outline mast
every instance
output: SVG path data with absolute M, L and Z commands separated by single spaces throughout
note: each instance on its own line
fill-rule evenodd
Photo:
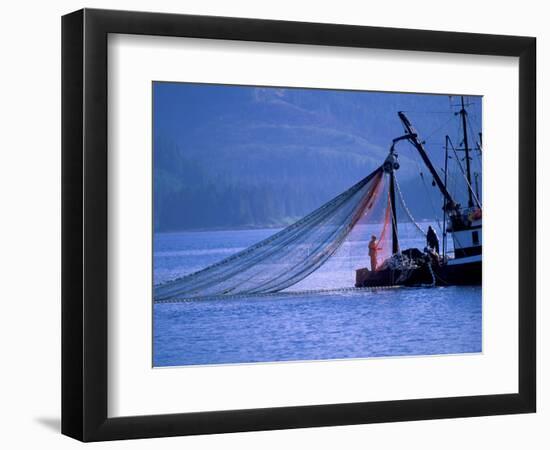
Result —
M 447 188 L 448 168 L 448 145 L 451 138 L 446 134 L 445 141 L 445 153 L 444 176 L 444 184 Z M 446 254 L 446 249 L 447 229 L 446 224 L 447 210 L 444 204 L 443 211 L 443 243 L 442 247 L 443 251 L 443 258 Z
M 390 173 L 390 182 L 389 191 L 391 211 L 392 229 L 392 254 L 395 254 L 399 252 L 399 248 L 397 226 L 396 206 L 395 197 L 395 177 L 393 169 Z
M 471 189 L 472 183 L 471 177 L 470 162 L 468 141 L 467 128 L 466 117 L 467 113 L 465 109 L 464 100 L 464 96 L 461 96 L 461 109 L 459 113 L 462 118 L 463 136 L 465 156 L 466 162 L 466 174 L 468 185 L 468 205 L 471 209 L 474 205 Z
M 392 254 L 395 254 L 399 252 L 399 245 L 397 223 L 395 192 L 395 176 L 394 171 L 399 168 L 399 164 L 397 160 L 397 155 L 394 150 L 395 146 L 395 142 L 399 140 L 399 138 L 394 141 L 391 147 L 390 152 L 383 165 L 383 170 L 390 176 L 389 196 L 391 212 L 392 234 Z
M 394 142 L 399 140 L 406 139 L 416 148 L 424 162 L 445 199 L 445 209 L 450 209 L 457 210 L 457 205 L 434 167 L 425 150 L 423 144 L 419 141 L 418 136 L 407 117 L 403 112 L 399 111 L 398 115 L 404 126 L 407 134 L 394 140 Z

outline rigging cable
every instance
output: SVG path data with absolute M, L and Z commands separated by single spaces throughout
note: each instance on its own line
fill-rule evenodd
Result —
M 452 142 L 450 140 L 451 148 L 452 149 L 460 169 L 468 188 L 472 194 L 473 197 L 476 202 L 478 207 L 481 208 L 481 204 L 476 194 L 467 178 L 459 158 L 455 148 Z
M 436 210 L 432 200 L 430 190 L 427 185 L 423 173 L 422 169 L 417 159 L 419 157 L 415 154 L 414 153 L 413 159 L 416 165 L 419 172 L 422 183 L 426 192 L 426 197 L 427 197 L 436 223 L 441 233 L 443 233 L 443 230 L 441 224 L 437 218 Z
M 479 166 L 480 168 L 481 166 L 481 160 L 480 156 L 482 151 L 481 146 L 479 142 L 478 137 L 476 137 L 475 140 L 476 147 L 472 149 L 472 153 L 474 153 L 477 162 Z M 476 135 L 474 132 L 473 127 L 470 120 L 470 116 L 468 114 L 466 118 L 470 134 L 475 137 Z
M 411 213 L 406 204 L 396 176 L 394 174 L 394 177 L 395 183 L 401 204 L 405 212 L 411 221 L 415 226 L 422 234 L 422 235 L 426 236 L 426 232 L 423 229 L 415 220 Z

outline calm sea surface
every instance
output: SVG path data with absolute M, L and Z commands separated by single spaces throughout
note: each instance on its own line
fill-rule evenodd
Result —
M 319 294 L 296 294 L 291 291 L 314 289 L 332 289 L 353 286 L 356 268 L 368 265 L 363 242 L 347 242 L 326 265 L 309 277 L 281 294 L 257 297 L 204 300 L 154 305 L 154 366 L 163 366 L 309 360 L 387 356 L 472 353 L 481 351 L 481 287 L 401 288 L 374 291 L 330 292 Z M 278 231 L 271 229 L 168 233 L 156 234 L 154 240 L 154 278 L 156 283 L 193 272 L 232 254 Z M 400 231 L 402 248 L 409 246 L 424 247 L 422 239 L 405 226 Z M 370 236 L 369 230 L 365 230 L 364 236 Z

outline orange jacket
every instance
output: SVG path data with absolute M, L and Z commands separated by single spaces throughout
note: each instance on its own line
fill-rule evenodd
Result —
M 374 241 L 370 241 L 368 246 L 369 250 L 369 256 L 376 256 L 377 250 L 377 243 Z

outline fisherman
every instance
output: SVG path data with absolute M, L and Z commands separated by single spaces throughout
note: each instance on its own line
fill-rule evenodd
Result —
M 437 235 L 434 229 L 430 226 L 429 226 L 426 234 L 427 246 L 429 250 L 435 251 L 436 254 L 439 254 L 439 240 Z
M 376 271 L 377 267 L 377 254 L 378 248 L 375 235 L 372 235 L 368 245 L 369 252 L 368 253 L 370 257 L 370 259 L 371 271 Z

